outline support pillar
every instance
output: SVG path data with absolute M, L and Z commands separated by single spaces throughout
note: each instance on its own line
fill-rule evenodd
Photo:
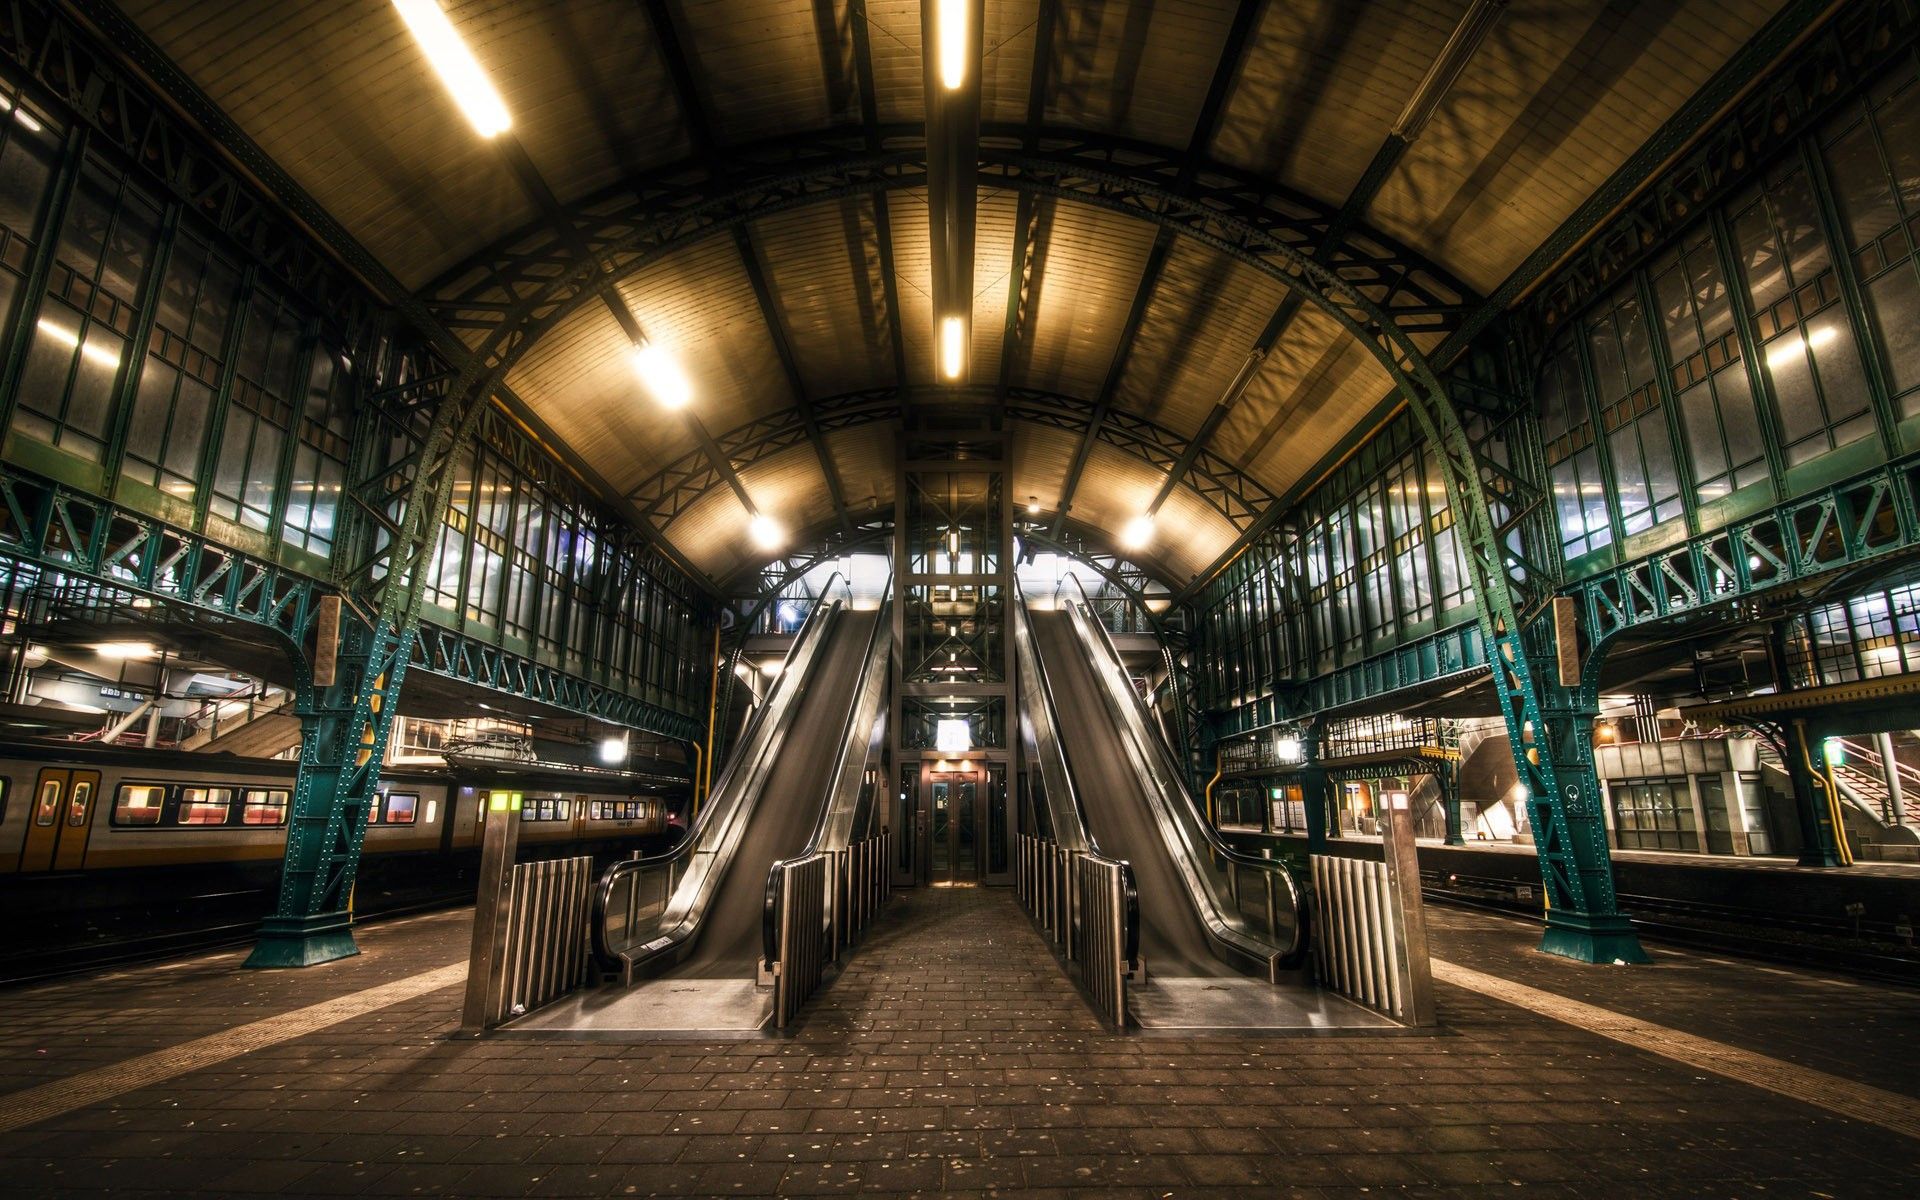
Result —
M 1300 771 L 1300 784 L 1306 823 L 1307 851 L 1310 855 L 1327 852 L 1328 802 L 1330 793 L 1326 770 L 1309 763 Z
M 1593 762 L 1592 729 L 1598 714 L 1597 698 L 1590 688 L 1570 688 L 1541 684 L 1543 729 L 1512 741 L 1521 779 L 1528 779 L 1540 755 L 1550 760 L 1551 778 L 1561 790 L 1558 797 L 1529 794 L 1527 802 L 1550 904 L 1540 950 L 1586 963 L 1643 963 L 1649 960 L 1627 918 L 1618 909 L 1602 807 L 1603 797 Z
M 296 671 L 302 734 L 298 773 L 290 808 L 286 849 L 276 911 L 263 922 L 257 943 L 245 966 L 260 968 L 308 966 L 358 954 L 352 934 L 352 893 L 369 811 L 375 791 L 414 634 L 398 632 L 383 623 L 371 631 L 355 622 L 346 633 L 338 664 L 342 682 L 321 688 L 313 683 L 311 664 L 302 660 Z
M 1843 845 L 1837 791 L 1825 753 L 1824 739 L 1808 734 L 1804 720 L 1794 719 L 1786 731 L 1786 750 L 1784 756 L 1791 785 L 1802 842 L 1798 865 L 1812 867 L 1839 867 L 1847 865 L 1848 859 Z
M 1434 774 L 1441 793 L 1445 824 L 1444 844 L 1450 846 L 1460 846 L 1465 844 L 1458 779 L 1460 764 L 1448 762 L 1440 762 L 1435 765 Z
M 1889 823 L 1897 828 L 1908 825 L 1905 809 L 1904 790 L 1892 735 L 1886 731 L 1876 735 L 1877 748 L 1882 762 L 1882 769 L 1888 796 L 1887 802 Z

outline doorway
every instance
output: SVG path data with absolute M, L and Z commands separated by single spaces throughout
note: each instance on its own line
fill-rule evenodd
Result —
M 938 886 L 973 885 L 979 879 L 979 807 L 981 792 L 979 772 L 969 769 L 940 771 L 927 767 L 923 769 L 923 793 L 927 798 L 929 840 L 927 848 L 928 882 Z

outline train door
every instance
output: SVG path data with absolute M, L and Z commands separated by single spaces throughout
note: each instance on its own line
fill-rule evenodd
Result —
M 23 872 L 79 869 L 83 863 L 91 822 L 100 786 L 100 772 L 47 768 L 38 773 L 20 867 Z

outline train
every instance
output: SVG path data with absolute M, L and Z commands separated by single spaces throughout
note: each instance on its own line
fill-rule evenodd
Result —
M 295 780 L 292 761 L 59 743 L 0 743 L 0 910 L 8 913 L 9 934 L 0 940 L 0 982 L 241 938 L 270 911 L 277 891 Z M 404 767 L 382 771 L 370 812 L 353 904 L 356 916 L 391 914 L 472 898 L 481 829 L 492 794 L 506 790 L 519 796 L 519 855 L 526 859 L 587 854 L 599 861 L 667 849 L 684 834 L 689 785 L 681 777 L 489 761 L 435 768 Z

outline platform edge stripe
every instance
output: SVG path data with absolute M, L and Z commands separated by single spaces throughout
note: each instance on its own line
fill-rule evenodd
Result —
M 1619 1013 L 1435 958 L 1431 961 L 1435 978 L 1667 1059 L 1767 1090 L 1920 1141 L 1920 1102 L 1915 1098 Z
M 356 1017 L 463 982 L 468 964 L 460 962 L 205 1036 L 178 1045 L 9 1094 L 0 1096 L 0 1133 L 12 1131 L 347 1021 Z

